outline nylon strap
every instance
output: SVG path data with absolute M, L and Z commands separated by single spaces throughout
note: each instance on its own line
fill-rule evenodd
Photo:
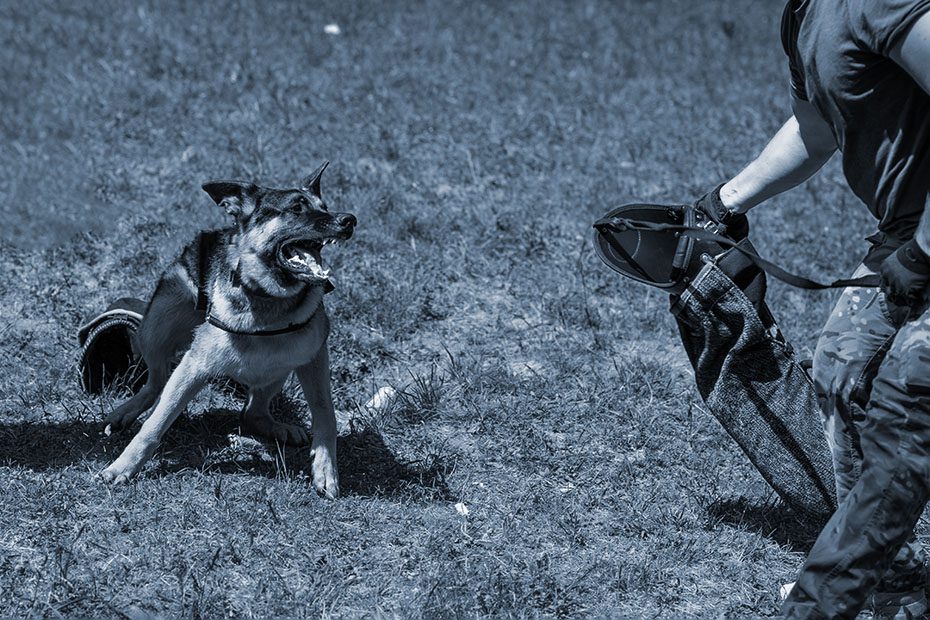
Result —
M 315 317 L 319 309 L 314 312 L 303 322 L 296 324 L 290 324 L 286 327 L 270 330 L 245 331 L 235 329 L 209 313 L 207 315 L 206 321 L 215 327 L 232 334 L 246 336 L 271 336 L 289 333 L 297 331 L 308 325 Z
M 211 250 L 210 233 L 202 231 L 199 235 L 198 276 L 197 305 L 196 307 L 198 311 L 206 313 L 208 309 L 208 301 L 207 286 L 209 266 L 209 257 Z
M 810 290 L 818 290 L 853 287 L 880 287 L 880 277 L 876 274 L 847 279 L 839 279 L 826 284 L 789 272 L 776 264 L 763 258 L 757 254 L 740 246 L 732 239 L 705 229 L 678 224 L 665 224 L 631 220 L 624 218 L 612 218 L 596 222 L 595 227 L 599 229 L 606 228 L 619 232 L 635 230 L 660 232 L 667 231 L 676 231 L 698 240 L 713 242 L 722 246 L 735 249 L 747 257 L 762 270 L 772 276 L 794 287 Z M 615 250 L 620 243 L 611 243 Z M 613 236 L 608 235 L 607 238 L 610 243 Z M 625 252 L 621 255 L 629 262 Z

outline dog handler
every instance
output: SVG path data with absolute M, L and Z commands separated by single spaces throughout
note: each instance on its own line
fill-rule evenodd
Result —
M 816 349 L 813 373 L 834 462 L 839 507 L 817 539 L 782 610 L 787 618 L 853 618 L 869 602 L 880 617 L 915 618 L 926 611 L 924 554 L 912 531 L 930 495 L 930 311 L 926 311 L 930 268 L 930 84 L 930 0 L 790 0 L 782 16 L 782 39 L 789 61 L 793 113 L 759 156 L 734 178 L 699 200 L 698 206 L 716 220 L 736 229 L 747 227 L 744 213 L 759 203 L 808 179 L 839 149 L 848 183 L 878 221 L 878 232 L 867 239 L 871 244 L 854 275 L 881 274 L 881 289 L 845 288 L 824 328 Z

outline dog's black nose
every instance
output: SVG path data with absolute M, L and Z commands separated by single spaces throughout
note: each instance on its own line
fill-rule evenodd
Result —
M 336 223 L 341 227 L 345 229 L 353 228 L 357 225 L 357 220 L 355 216 L 351 214 L 340 214 L 336 216 Z

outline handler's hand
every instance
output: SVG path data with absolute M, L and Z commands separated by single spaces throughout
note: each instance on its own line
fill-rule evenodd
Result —
M 914 238 L 903 245 L 885 259 L 880 266 L 881 288 L 889 302 L 896 305 L 914 308 L 926 303 L 928 284 L 930 284 L 930 258 L 922 250 Z
M 734 240 L 739 241 L 747 237 L 749 232 L 749 223 L 745 214 L 737 214 L 727 209 L 723 204 L 720 197 L 721 185 L 709 192 L 696 201 L 695 208 L 706 215 L 713 223 L 717 225 L 719 234 L 728 236 Z

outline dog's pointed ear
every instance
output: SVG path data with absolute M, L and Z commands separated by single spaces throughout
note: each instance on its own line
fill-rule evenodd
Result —
M 301 182 L 301 188 L 309 192 L 319 198 L 322 198 L 321 193 L 321 177 L 323 172 L 329 164 L 329 161 L 324 161 L 324 163 Z
M 203 184 L 202 189 L 207 192 L 216 204 L 224 208 L 226 212 L 238 219 L 248 217 L 252 214 L 255 206 L 258 189 L 255 184 L 238 181 L 211 181 Z

